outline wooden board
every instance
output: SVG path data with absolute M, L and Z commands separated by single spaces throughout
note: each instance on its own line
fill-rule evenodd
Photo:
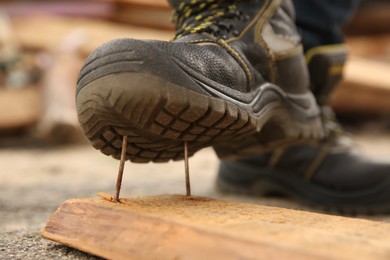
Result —
M 170 9 L 169 5 L 167 0 L 107 0 L 110 2 L 125 4 L 131 6 L 137 5 L 142 6 L 152 7 L 153 8 Z
M 130 24 L 137 25 L 145 27 L 158 28 L 168 30 L 174 30 L 174 26 L 171 20 L 173 11 L 168 4 L 168 1 L 164 0 L 117 0 L 113 2 L 115 7 L 112 18 L 113 20 Z
M 390 64 L 390 34 L 380 34 L 382 35 L 368 36 L 356 36 L 347 38 L 347 44 L 350 49 L 351 55 L 357 57 L 373 60 L 380 61 Z
M 172 11 L 167 8 L 156 8 L 151 6 L 137 5 L 133 5 L 129 6 L 125 4 L 117 4 L 116 9 L 113 15 L 112 19 L 123 23 L 145 27 L 155 28 L 174 31 L 175 26 L 172 22 Z
M 43 237 L 86 252 L 110 259 L 390 259 L 390 224 L 357 219 L 264 206 L 196 197 L 172 196 L 140 197 L 122 199 L 120 204 L 108 201 L 113 197 L 105 194 L 100 195 L 106 199 L 75 199 L 66 201 L 50 218 L 41 233 Z
M 387 1 L 366 1 L 366 3 L 361 5 L 361 8 L 358 9 L 351 22 L 346 26 L 345 31 L 349 34 L 381 34 L 379 33 L 385 34 L 390 32 L 390 11 L 389 13 L 390 3 Z
M 51 49 L 61 43 L 66 36 L 77 31 L 84 34 L 84 40 L 86 44 L 81 48 L 83 54 L 86 56 L 96 48 L 107 41 L 117 38 L 157 39 L 162 40 L 168 40 L 172 38 L 174 33 L 170 31 L 153 29 L 120 24 L 101 20 L 93 19 L 72 18 L 48 16 L 41 16 L 39 17 L 22 17 L 14 18 L 13 25 L 17 37 L 20 41 L 23 47 L 35 49 Z
M 358 112 L 380 114 L 390 114 L 390 65 L 389 63 L 366 59 L 359 58 L 355 56 L 349 58 L 344 71 L 344 79 L 338 88 L 334 91 L 332 99 L 332 104 L 336 111 L 341 112 Z
M 10 89 L 0 88 L 0 111 L 2 111 L 0 114 L 0 131 L 6 131 L 28 127 L 29 127 L 37 123 L 40 119 L 42 111 L 42 100 L 41 93 L 39 88 L 35 86 L 31 86 L 20 89 L 12 90 Z

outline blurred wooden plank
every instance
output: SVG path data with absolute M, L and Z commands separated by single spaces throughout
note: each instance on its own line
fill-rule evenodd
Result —
M 346 65 L 344 72 L 344 80 L 334 92 L 332 99 L 332 104 L 336 111 L 341 112 L 357 112 L 381 114 L 390 114 L 390 63 L 380 62 L 373 60 L 364 59 L 356 57 L 350 57 Z
M 107 0 L 110 2 L 118 3 L 124 5 L 133 6 L 137 5 L 140 6 L 144 6 L 148 7 L 166 9 L 170 9 L 169 5 L 168 4 L 168 0 Z
M 116 8 L 115 14 L 114 12 L 113 20 L 117 21 L 131 24 L 146 27 L 157 28 L 169 30 L 173 30 L 174 26 L 171 21 L 173 11 L 169 6 L 167 1 L 161 0 L 118 0 L 114 1 Z
M 60 15 L 86 17 L 91 17 L 110 18 L 114 11 L 114 5 L 111 3 L 100 1 L 81 1 L 77 0 L 57 1 L 40 0 L 28 1 L 11 1 L 0 1 L 0 10 L 5 13 L 12 17 L 17 16 L 26 16 L 55 15 Z
M 76 17 L 87 17 L 104 18 L 110 20 L 139 26 L 164 29 L 173 30 L 174 26 L 171 22 L 172 11 L 167 2 L 162 0 L 90 0 L 78 1 L 74 0 L 66 1 L 57 1 L 39 0 L 32 3 L 26 2 L 12 1 L 0 2 L 0 8 L 13 17 L 26 16 L 58 15 Z
M 19 129 L 27 127 L 32 126 L 38 122 L 41 116 L 42 110 L 42 99 L 39 87 L 34 86 L 24 87 L 26 88 L 12 90 L 10 89 L 0 88 L 0 131 L 9 131 L 15 129 Z
M 390 33 L 390 3 L 387 1 L 379 1 L 375 2 L 367 1 L 366 3 L 362 4 L 356 13 L 352 20 L 345 29 L 345 30 L 349 35 L 353 34 L 358 35 L 366 34 Z
M 84 55 L 88 54 L 100 45 L 115 38 L 124 38 L 153 39 L 168 40 L 172 38 L 173 32 L 148 28 L 119 24 L 102 20 L 75 18 L 58 17 L 50 16 L 41 16 L 39 17 L 18 17 L 13 19 L 13 23 L 17 37 L 19 38 L 22 45 L 27 48 L 44 49 L 51 49 L 60 43 L 65 36 L 76 30 L 80 30 L 84 32 L 85 41 L 86 43 L 81 49 Z
M 390 224 L 294 210 L 196 197 L 172 196 L 139 197 L 122 199 L 120 204 L 108 201 L 111 197 L 103 193 L 105 199 L 77 199 L 66 201 L 50 218 L 41 233 L 46 238 L 109 259 L 355 259 L 390 259 Z
M 351 55 L 373 60 L 388 62 L 390 65 L 390 34 L 382 34 L 384 35 L 368 36 L 356 36 L 347 38 L 347 44 L 351 51 Z
M 175 25 L 171 22 L 172 12 L 168 7 L 164 8 L 147 5 L 131 5 L 118 3 L 116 6 L 116 10 L 113 16 L 113 20 L 134 25 L 146 27 L 163 29 L 168 30 L 173 30 Z

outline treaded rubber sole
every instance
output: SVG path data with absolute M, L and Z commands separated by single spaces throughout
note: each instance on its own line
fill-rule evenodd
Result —
M 258 136 L 266 123 L 274 122 L 282 127 L 287 137 L 294 138 L 304 137 L 308 138 L 321 136 L 322 130 L 320 119 L 316 118 L 303 122 L 297 122 L 292 112 L 282 97 L 266 105 L 256 114 L 229 101 L 205 95 L 165 81 L 152 75 L 134 72 L 124 72 L 101 77 L 84 86 L 78 93 L 76 99 L 77 108 L 80 124 L 82 128 L 94 147 L 107 155 L 111 155 L 115 158 L 120 159 L 123 134 L 128 136 L 126 159 L 136 162 L 163 162 L 182 159 L 184 155 L 182 142 L 187 141 L 190 155 L 207 146 L 215 146 L 219 157 L 226 157 L 237 152 L 232 143 L 238 143 L 250 140 L 250 136 Z M 243 156 L 245 148 L 239 153 Z M 263 147 L 258 145 L 257 152 Z M 254 145 L 251 140 L 249 146 Z

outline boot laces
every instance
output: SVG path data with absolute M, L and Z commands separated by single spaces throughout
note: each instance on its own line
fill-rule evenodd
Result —
M 238 36 L 239 32 L 234 27 L 234 21 L 240 20 L 241 21 L 245 21 L 249 20 L 249 16 L 245 15 L 240 11 L 238 10 L 237 5 L 241 0 L 184 0 L 178 7 L 173 16 L 173 22 L 175 22 L 177 26 L 176 34 L 174 40 L 190 34 L 200 33 L 204 32 L 209 33 L 220 39 L 226 39 L 229 34 L 233 36 Z

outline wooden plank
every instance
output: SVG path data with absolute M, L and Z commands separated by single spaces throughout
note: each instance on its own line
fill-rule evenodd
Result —
M 129 6 L 126 4 L 117 4 L 117 7 L 112 19 L 116 21 L 139 26 L 146 27 L 168 30 L 173 31 L 175 27 L 171 20 L 172 16 L 172 10 L 165 8 L 141 5 L 133 5 Z
M 80 50 L 84 55 L 88 54 L 100 45 L 115 38 L 124 38 L 153 39 L 168 40 L 173 37 L 173 32 L 133 26 L 114 23 L 101 20 L 76 18 L 72 18 L 48 16 L 42 16 L 38 17 L 18 17 L 13 19 L 13 24 L 16 35 L 24 47 L 36 49 L 51 49 L 61 42 L 65 36 L 76 30 L 84 32 L 85 44 Z
M 368 59 L 390 63 L 390 34 L 385 34 L 381 35 L 371 36 L 347 37 L 347 44 L 351 51 L 351 55 L 363 58 Z
M 335 109 L 340 112 L 359 112 L 381 114 L 390 114 L 390 64 L 383 62 L 355 57 L 350 57 L 344 71 L 344 79 L 340 86 L 334 91 L 332 99 L 332 104 Z
M 105 194 L 100 195 L 106 199 L 75 199 L 67 201 L 51 216 L 41 233 L 43 237 L 108 259 L 390 259 L 390 224 L 364 220 L 264 206 L 196 197 L 172 196 L 139 197 L 122 199 L 120 204 L 112 202 L 112 196 Z
M 118 3 L 123 5 L 134 6 L 142 6 L 156 8 L 166 9 L 170 9 L 169 5 L 167 0 L 107 0 L 110 2 Z
M 387 1 L 380 1 L 374 2 L 368 1 L 364 4 L 362 4 L 353 18 L 353 20 L 346 26 L 345 31 L 349 34 L 369 34 L 390 33 L 390 11 L 389 13 L 390 3 Z
M 174 25 L 171 20 L 172 15 L 173 11 L 166 0 L 113 0 L 111 1 L 116 8 L 112 18 L 113 20 L 134 25 L 169 30 L 174 30 Z
M 11 89 L 0 88 L 0 111 L 2 111 L 0 114 L 0 131 L 8 131 L 14 129 L 18 129 L 32 126 L 40 120 L 43 107 L 42 106 L 42 98 L 40 89 L 36 86 L 31 86 L 20 89 L 13 90 Z
M 32 16 L 51 15 L 55 16 L 56 15 L 78 16 L 85 17 L 92 17 L 111 18 L 114 7 L 113 9 L 113 4 L 100 1 L 85 1 L 73 0 L 61 1 L 35 0 L 33 1 L 0 1 L 0 10 L 1 10 L 12 17 L 15 16 Z

